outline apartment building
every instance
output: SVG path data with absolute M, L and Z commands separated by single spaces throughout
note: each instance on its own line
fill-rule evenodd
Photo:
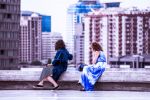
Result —
M 109 8 L 107 9 L 102 9 L 96 12 L 91 13 L 87 14 L 84 18 L 85 28 L 84 34 L 85 40 L 85 48 L 86 52 L 84 53 L 85 57 L 84 55 L 85 62 L 87 62 L 91 63 L 92 61 L 92 57 L 93 57 L 92 53 L 90 49 L 88 49 L 90 45 L 93 41 L 99 42 L 102 46 L 104 50 L 104 52 L 106 56 L 108 61 L 109 61 L 109 58 L 123 56 L 127 55 L 140 54 L 149 54 L 150 52 L 150 43 L 149 41 L 150 37 L 149 33 L 150 33 L 150 9 L 140 10 L 136 8 L 125 9 L 119 8 Z M 89 50 L 88 52 L 86 51 Z
M 20 50 L 20 62 L 30 62 L 38 60 L 40 61 L 42 57 L 41 58 L 42 41 L 42 37 L 41 37 L 42 35 L 41 26 L 42 28 L 41 23 L 41 16 L 37 15 L 39 14 L 34 13 L 30 16 L 23 16 L 22 14 L 21 19 L 21 24 L 20 22 L 21 28 L 21 42 L 19 43 L 21 43 L 20 47 L 21 45 Z
M 0 69 L 18 69 L 19 57 L 19 51 L 20 35 L 20 0 L 0 0 Z

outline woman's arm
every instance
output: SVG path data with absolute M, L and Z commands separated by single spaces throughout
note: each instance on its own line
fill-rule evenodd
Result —
M 52 63 L 53 66 L 58 65 L 60 62 L 62 56 L 62 52 L 61 51 L 57 51 L 57 52 Z

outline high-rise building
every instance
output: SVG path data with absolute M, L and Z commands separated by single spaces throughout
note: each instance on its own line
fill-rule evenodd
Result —
M 22 11 L 21 14 L 22 15 L 21 20 L 21 38 L 22 38 L 21 42 L 22 46 L 21 44 L 21 50 L 20 54 L 21 60 L 19 61 L 24 62 L 31 62 L 37 60 L 46 59 L 44 58 L 49 58 L 49 57 L 48 53 L 47 56 L 43 56 L 46 54 L 42 52 L 47 52 L 47 48 L 46 51 L 44 51 L 43 50 L 42 44 L 48 43 L 50 42 L 47 42 L 47 38 L 49 38 L 49 37 L 51 30 L 51 16 L 44 15 L 37 13 L 29 11 Z M 44 44 L 44 50 L 46 46 Z M 46 40 L 42 40 L 44 39 L 42 38 L 46 39 Z M 47 35 L 48 37 L 46 37 Z M 43 43 L 41 42 L 43 41 Z
M 39 14 L 37 15 L 41 16 L 42 22 L 42 32 L 51 32 L 51 16 L 45 15 L 39 13 L 28 11 L 21 11 L 21 15 L 24 16 L 30 16 L 34 13 Z
M 82 23 L 76 23 L 75 26 L 75 32 L 76 34 L 74 38 L 75 38 L 75 42 L 74 53 L 75 65 L 77 66 L 82 63 L 84 63 L 84 52 L 83 54 L 84 50 L 84 40 L 83 27 Z
M 20 33 L 20 0 L 0 0 L 0 69 L 18 69 L 19 55 L 19 49 Z
M 49 32 L 42 32 L 42 60 L 48 60 L 46 59 L 50 58 L 51 52 L 51 33 Z
M 42 32 L 51 32 L 51 16 L 41 15 L 42 17 Z
M 108 0 L 106 1 L 104 1 L 102 2 L 104 6 L 104 8 L 109 8 L 120 7 L 121 0 L 114 0 L 116 1 L 110 0 L 111 1 Z
M 88 62 L 89 60 L 90 64 L 92 59 L 92 55 L 91 51 L 88 48 L 91 42 L 95 41 L 99 42 L 102 46 L 106 55 L 107 55 L 107 59 L 109 62 L 109 58 L 115 57 L 119 57 L 121 56 L 138 54 L 142 55 L 143 54 L 149 54 L 150 52 L 150 44 L 149 39 L 150 41 L 150 34 L 149 36 L 150 30 L 150 9 L 140 10 L 136 8 L 125 9 L 117 8 L 110 9 L 112 8 L 108 9 L 103 9 L 99 10 L 99 12 L 89 14 L 84 18 L 85 28 L 84 34 L 85 42 L 85 47 L 84 49 L 85 52 L 84 57 L 85 61 Z M 90 51 L 85 51 L 85 50 L 88 50 Z
M 75 54 L 73 53 L 78 53 L 75 50 L 75 44 L 76 42 L 77 44 L 77 39 L 76 41 L 75 37 L 79 37 L 79 33 L 75 33 L 79 31 L 76 31 L 76 24 L 81 23 L 83 26 L 82 21 L 82 17 L 86 14 L 92 11 L 93 10 L 97 10 L 102 7 L 103 7 L 101 3 L 100 4 L 99 0 L 80 0 L 76 3 L 78 4 L 71 5 L 68 9 L 67 14 L 67 31 L 65 37 L 64 35 L 65 42 L 68 44 L 69 50 L 75 57 Z M 73 62 L 73 63 L 77 63 L 75 61 L 76 57 Z M 82 31 L 82 28 L 85 26 L 79 28 L 81 28 Z M 80 48 L 78 47 L 76 47 L 76 48 Z M 77 34 L 78 36 L 75 35 Z
M 104 7 L 106 8 L 119 7 L 120 6 L 120 2 L 106 2 L 108 3 L 104 3 Z
M 41 60 L 41 52 L 42 46 L 41 48 L 42 44 L 42 40 L 41 33 L 42 35 L 41 29 L 42 31 L 41 25 L 42 27 L 41 23 L 42 21 L 41 16 L 40 16 L 37 14 L 34 13 L 30 16 L 23 16 L 22 14 L 21 19 L 21 24 L 20 22 L 21 28 L 21 40 L 20 55 L 20 61 L 23 62 L 30 62 L 38 60 Z
M 52 33 L 47 32 L 43 32 L 42 35 L 42 60 L 47 60 L 49 58 L 53 59 L 55 55 L 56 51 L 55 48 L 55 44 L 57 40 L 62 39 L 62 37 L 60 33 L 56 33 L 50 32 Z
M 52 31 L 50 38 L 49 43 L 50 41 L 50 58 L 53 59 L 54 59 L 54 57 L 56 53 L 55 46 L 56 41 L 60 40 L 61 38 L 62 40 L 62 35 L 59 33 L 54 32 L 54 34 Z
M 107 56 L 107 51 L 108 37 L 107 39 L 108 34 L 106 33 L 108 33 L 107 29 L 108 31 L 107 17 L 103 16 L 103 18 L 99 16 L 101 15 L 99 15 L 93 14 L 89 14 L 85 16 L 84 19 L 84 26 L 85 24 L 84 29 L 85 27 L 84 32 L 84 62 L 87 64 L 92 64 L 93 58 L 92 49 L 91 51 L 90 46 L 92 42 L 96 42 L 100 43 L 100 44 L 102 47 L 106 56 Z

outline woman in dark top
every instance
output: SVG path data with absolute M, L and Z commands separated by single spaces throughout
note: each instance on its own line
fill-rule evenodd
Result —
M 65 46 L 64 41 L 62 40 L 58 40 L 55 45 L 55 50 L 57 50 L 57 52 L 52 63 L 52 64 L 54 67 L 52 72 L 52 76 L 55 81 L 58 81 L 59 78 L 63 72 L 67 70 L 68 62 L 68 60 L 72 60 L 73 56 L 70 54 L 69 53 Z
M 53 61 L 52 62 L 52 66 L 48 68 L 44 68 L 42 71 L 42 73 L 40 77 L 40 82 L 35 86 L 33 87 L 43 87 L 43 83 L 46 79 L 47 80 L 54 85 L 53 91 L 54 90 L 56 89 L 60 86 L 55 82 L 57 82 L 62 73 L 67 70 L 68 62 L 68 60 L 72 60 L 73 56 L 70 54 L 66 48 L 65 44 L 63 40 L 58 40 L 55 44 L 55 50 L 57 51 Z M 49 67 L 49 64 L 48 65 Z

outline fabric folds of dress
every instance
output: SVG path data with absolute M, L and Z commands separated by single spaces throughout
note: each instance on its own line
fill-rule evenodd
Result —
M 48 66 L 50 67 L 44 67 L 41 74 L 40 78 L 40 82 L 41 81 L 47 77 L 52 75 L 53 66 Z
M 96 64 L 91 65 L 87 66 L 86 65 L 83 69 L 83 71 L 81 75 L 81 79 L 79 80 L 82 85 L 86 91 L 93 91 L 94 89 L 94 85 L 96 82 L 101 76 L 105 70 L 106 63 L 106 59 L 103 52 L 100 52 L 100 54 L 98 58 L 97 59 Z

